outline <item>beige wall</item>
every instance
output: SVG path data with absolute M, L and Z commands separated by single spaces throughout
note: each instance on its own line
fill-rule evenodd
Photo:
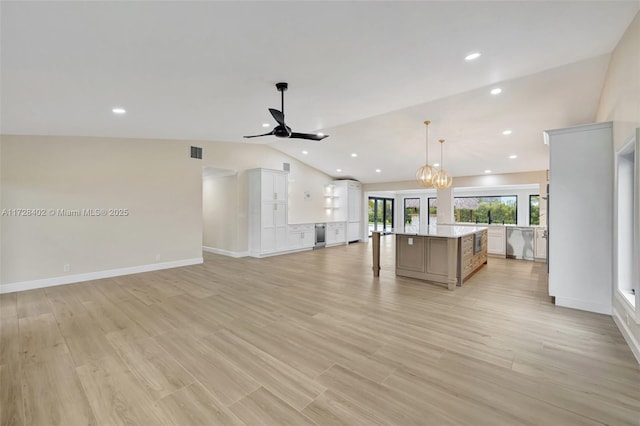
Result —
M 2 209 L 46 209 L 47 217 L 2 217 L 2 284 L 110 270 L 170 261 L 200 258 L 202 210 L 201 203 L 202 171 L 197 161 L 189 159 L 186 144 L 144 140 L 27 136 L 2 136 Z M 64 217 L 51 215 L 49 209 L 117 209 L 129 209 L 128 217 Z M 68 273 L 62 269 L 65 264 L 71 265 Z
M 614 131 L 614 144 L 617 150 L 631 137 L 635 129 L 640 126 L 640 13 L 638 13 L 613 51 L 604 84 L 597 113 L 596 122 L 613 121 Z
M 607 73 L 597 113 L 597 122 L 613 121 L 614 147 L 616 151 L 624 145 L 631 137 L 635 129 L 640 127 L 640 12 L 635 17 L 611 55 L 611 59 Z M 632 320 L 626 322 L 625 309 L 614 293 L 613 302 L 614 309 L 622 315 L 621 323 L 626 323 L 627 331 L 635 338 L 636 346 L 640 341 L 640 325 Z M 640 352 L 640 345 L 635 349 Z
M 224 243 L 238 251 L 247 251 L 247 169 L 262 167 L 282 170 L 283 162 L 291 163 L 289 222 L 313 222 L 323 218 L 323 188 L 332 178 L 265 145 L 252 144 L 78 137 L 5 136 L 0 137 L 2 208 L 82 209 L 87 208 L 128 208 L 131 214 L 126 217 L 2 217 L 2 262 L 1 283 L 5 284 L 111 270 L 201 257 L 203 241 L 203 167 L 212 167 L 235 170 L 237 174 L 237 211 L 226 220 L 236 221 L 237 237 L 234 248 L 233 238 Z M 204 150 L 202 161 L 189 158 L 189 145 L 201 146 Z M 70 272 L 62 271 L 65 264 L 70 264 Z M 310 198 L 304 199 L 304 191 L 310 192 Z

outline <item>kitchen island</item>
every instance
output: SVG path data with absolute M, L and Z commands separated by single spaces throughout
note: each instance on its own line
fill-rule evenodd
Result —
M 429 282 L 445 285 L 449 290 L 453 290 L 456 286 L 461 286 L 464 281 L 472 274 L 487 263 L 487 228 L 449 225 L 440 225 L 436 226 L 430 226 L 427 233 L 414 234 L 396 233 L 396 275 L 419 279 Z

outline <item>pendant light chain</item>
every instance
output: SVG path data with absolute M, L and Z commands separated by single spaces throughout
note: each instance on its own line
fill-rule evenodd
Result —
M 428 128 L 430 123 L 429 119 L 423 123 L 426 125 L 426 129 L 425 133 L 426 137 L 425 146 L 425 164 L 417 170 L 416 175 L 416 180 L 419 185 L 426 188 L 432 188 L 433 184 L 438 172 L 436 168 L 430 165 L 428 161 L 428 148 L 429 150 Z

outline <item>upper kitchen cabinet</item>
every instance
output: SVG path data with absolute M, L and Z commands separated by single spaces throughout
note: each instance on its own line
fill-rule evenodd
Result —
M 288 172 L 275 170 L 260 169 L 260 182 L 262 201 L 282 202 L 287 203 L 288 199 Z
M 612 314 L 612 252 L 613 244 L 611 231 L 613 224 L 613 163 L 612 124 L 608 122 L 547 131 L 545 135 L 550 151 L 550 163 L 548 205 L 548 226 L 549 249 L 547 254 L 549 265 L 549 293 L 558 305 L 607 314 Z

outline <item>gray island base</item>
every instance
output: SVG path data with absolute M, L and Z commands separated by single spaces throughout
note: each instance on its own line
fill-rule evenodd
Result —
M 396 275 L 406 277 L 419 279 L 432 283 L 444 285 L 450 290 L 454 290 L 456 286 L 461 286 L 464 281 L 487 262 L 487 228 L 449 225 L 440 225 L 436 226 L 430 226 L 427 233 L 414 234 L 396 233 Z

